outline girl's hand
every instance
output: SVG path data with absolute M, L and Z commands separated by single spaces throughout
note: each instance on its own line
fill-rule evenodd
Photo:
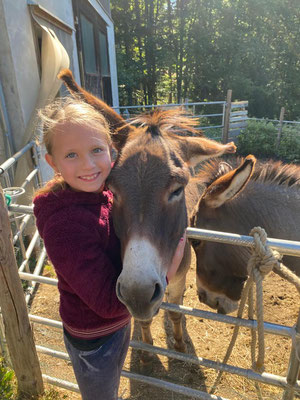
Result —
M 176 273 L 181 262 L 183 257 L 185 245 L 186 243 L 186 230 L 180 240 L 175 251 L 173 258 L 168 270 L 167 275 L 167 281 L 169 281 L 173 278 Z

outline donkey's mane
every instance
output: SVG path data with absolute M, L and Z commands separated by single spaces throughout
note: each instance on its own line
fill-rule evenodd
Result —
M 278 185 L 283 185 L 291 187 L 294 186 L 300 186 L 300 166 L 293 164 L 285 164 L 280 161 L 270 160 L 266 162 L 256 162 L 255 169 L 251 177 L 251 180 L 267 183 L 274 183 Z M 225 162 L 219 159 L 213 159 L 201 165 L 198 175 L 199 181 L 207 186 L 208 186 L 216 179 L 228 172 L 229 170 L 237 168 L 244 160 L 241 156 Z
M 171 109 L 164 109 L 158 108 L 148 113 L 142 114 L 135 117 L 129 120 L 128 125 L 132 125 L 136 126 L 147 127 L 146 131 L 155 132 L 155 134 L 159 134 L 163 131 L 169 133 L 182 133 L 195 135 L 202 136 L 202 132 L 194 128 L 198 125 L 198 119 L 186 115 L 186 111 L 180 108 L 176 107 Z

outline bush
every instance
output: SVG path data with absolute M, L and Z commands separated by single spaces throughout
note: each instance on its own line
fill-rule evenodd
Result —
M 13 371 L 6 368 L 3 359 L 0 358 L 0 399 L 5 400 L 12 400 L 14 395 L 13 385 L 14 373 Z
M 277 141 L 278 127 L 273 124 L 274 123 L 263 121 L 248 121 L 247 127 L 242 134 L 239 135 L 237 141 L 237 151 L 239 155 L 245 156 L 249 154 L 253 154 L 258 158 L 266 158 L 281 159 L 281 161 L 299 163 L 300 161 L 300 130 L 287 126 L 283 126 L 280 144 L 278 150 L 276 145 Z

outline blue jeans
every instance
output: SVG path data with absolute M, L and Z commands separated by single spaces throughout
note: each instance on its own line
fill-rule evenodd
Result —
M 82 351 L 74 348 L 68 340 L 66 336 L 64 336 L 65 345 L 71 360 L 76 378 L 81 394 L 83 400 L 117 400 L 121 373 L 129 345 L 130 335 L 130 323 L 112 335 L 105 343 L 98 348 L 90 351 Z

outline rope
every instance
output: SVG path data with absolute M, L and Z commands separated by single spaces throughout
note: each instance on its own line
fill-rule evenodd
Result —
M 265 276 L 273 270 L 291 283 L 295 285 L 300 294 L 300 279 L 279 261 L 281 255 L 276 251 L 272 251 L 267 244 L 267 236 L 265 230 L 260 227 L 256 227 L 251 230 L 250 234 L 254 239 L 254 244 L 251 256 L 248 262 L 247 267 L 249 277 L 243 289 L 237 315 L 238 318 L 242 318 L 243 312 L 248 298 L 248 318 L 253 321 L 254 317 L 253 284 L 255 281 L 256 287 L 256 302 L 257 324 L 257 335 L 255 328 L 251 329 L 251 358 L 253 370 L 262 373 L 264 369 L 265 346 L 264 339 L 264 325 L 263 302 L 263 289 L 262 282 Z M 222 363 L 227 363 L 231 354 L 236 341 L 239 330 L 239 326 L 235 325 L 232 337 Z M 214 393 L 221 379 L 223 371 L 219 371 L 215 381 L 211 389 L 210 394 Z M 260 388 L 256 381 L 255 386 L 259 400 L 263 400 Z M 295 346 L 298 360 L 300 360 L 300 357 L 297 346 Z M 256 342 L 258 342 L 258 351 L 256 359 Z M 294 341 L 299 341 L 299 337 L 295 334 Z
M 249 277 L 243 289 L 240 302 L 238 309 L 237 316 L 237 318 L 242 318 L 243 313 L 247 298 L 248 293 L 251 285 L 252 285 L 252 279 L 253 278 Z M 226 364 L 229 359 L 236 341 L 238 334 L 240 326 L 235 324 L 232 337 L 229 345 L 223 360 L 223 363 Z M 221 379 L 223 372 L 224 371 L 219 371 L 215 381 L 210 391 L 210 395 L 214 393 Z

